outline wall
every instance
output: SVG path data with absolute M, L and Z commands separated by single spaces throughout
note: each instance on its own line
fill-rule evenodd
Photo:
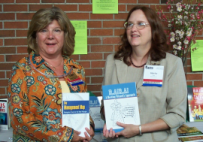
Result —
M 45 8 L 53 6 L 57 6 L 66 12 L 68 16 L 71 20 L 88 20 L 88 55 L 73 55 L 72 57 L 82 64 L 86 70 L 86 75 L 88 87 L 88 90 L 92 91 L 95 95 L 100 95 L 101 84 L 103 79 L 104 71 L 105 60 L 107 55 L 116 51 L 118 47 L 120 39 L 120 35 L 123 31 L 123 24 L 129 10 L 135 5 L 145 5 L 150 7 L 155 8 L 155 6 L 164 5 L 166 2 L 166 0 L 118 0 L 119 4 L 119 14 L 92 14 L 92 9 L 91 0 L 0 0 L 0 96 L 7 94 L 6 88 L 8 83 L 8 79 L 10 76 L 10 71 L 14 63 L 21 58 L 27 55 L 26 37 L 27 31 L 31 17 L 37 10 L 41 8 Z M 191 72 L 190 61 L 190 57 L 188 57 L 188 68 L 187 75 L 188 85 L 203 86 L 203 77 L 202 72 Z M 202 32 L 197 39 L 203 39 Z

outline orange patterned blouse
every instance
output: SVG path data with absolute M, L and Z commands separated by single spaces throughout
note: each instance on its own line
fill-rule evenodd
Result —
M 58 78 L 52 78 L 57 75 L 45 64 L 44 59 L 39 55 L 32 52 L 29 56 L 22 59 L 15 64 L 12 68 L 11 78 L 10 78 L 8 87 L 9 105 L 10 116 L 11 120 L 11 124 L 14 130 L 13 135 L 13 141 L 17 142 L 28 141 L 42 141 L 44 142 L 71 141 L 74 132 L 72 128 L 68 127 L 62 127 L 61 124 L 62 124 L 61 119 L 62 89 Z M 85 81 L 85 72 L 83 67 L 72 59 L 66 56 L 63 56 L 64 60 L 64 77 L 68 86 L 69 86 L 70 92 L 87 92 L 87 87 Z M 85 83 L 73 86 L 69 82 L 71 74 L 77 75 Z M 90 125 L 94 128 L 94 123 L 90 117 Z

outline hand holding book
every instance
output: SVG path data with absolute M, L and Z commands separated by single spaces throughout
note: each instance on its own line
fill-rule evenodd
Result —
M 115 132 L 111 127 L 110 130 L 107 130 L 106 124 L 104 124 L 103 131 L 103 136 L 107 138 L 113 138 L 117 135 L 115 135 Z
M 123 137 L 129 138 L 134 136 L 139 135 L 139 126 L 137 125 L 129 124 L 125 124 L 118 122 L 117 121 L 117 125 L 118 125 L 124 128 L 125 129 L 120 132 L 116 133 L 116 137 L 118 137 L 120 135 L 125 136 Z

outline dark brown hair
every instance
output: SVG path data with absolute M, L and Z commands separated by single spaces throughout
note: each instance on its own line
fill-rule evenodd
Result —
M 163 28 L 162 23 L 155 11 L 148 7 L 142 6 L 136 6 L 132 8 L 128 14 L 127 18 L 125 22 L 127 22 L 133 11 L 134 12 L 136 10 L 142 10 L 146 17 L 149 23 L 151 28 L 152 38 L 152 44 L 149 52 L 151 57 L 151 60 L 154 61 L 158 61 L 166 57 L 166 51 L 168 50 L 167 39 Z M 117 59 L 121 59 L 123 58 L 124 63 L 128 65 L 131 65 L 131 63 L 128 59 L 128 57 L 130 57 L 132 53 L 132 48 L 128 41 L 127 36 L 126 29 L 121 38 L 121 45 L 119 46 L 119 50 L 115 53 L 114 58 Z
M 38 10 L 33 16 L 30 25 L 27 35 L 28 47 L 28 51 L 29 55 L 32 51 L 35 51 L 37 54 L 39 50 L 37 45 L 36 42 L 36 33 L 38 32 L 47 26 L 54 20 L 55 20 L 59 23 L 60 27 L 64 32 L 64 42 L 62 50 L 62 55 L 66 55 L 70 56 L 74 51 L 75 41 L 75 33 L 76 33 L 74 28 L 70 21 L 65 12 L 64 12 L 60 9 L 56 7 L 52 7 L 50 8 L 42 9 Z

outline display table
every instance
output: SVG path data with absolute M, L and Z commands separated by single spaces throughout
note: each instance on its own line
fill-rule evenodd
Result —
M 4 130 L 0 131 L 0 142 L 4 142 L 2 141 L 8 142 L 12 142 L 13 133 L 13 129 L 11 128 L 8 129 L 10 130 Z M 103 140 L 103 142 L 105 142 L 104 138 L 102 134 L 103 133 L 95 133 L 95 135 L 93 139 L 92 138 L 91 142 L 100 142 L 101 140 L 102 138 Z
M 8 129 L 10 130 L 4 130 L 0 131 L 0 142 L 2 141 L 11 142 L 12 142 L 13 133 L 13 129 L 11 128 Z M 203 122 L 189 122 L 185 124 L 188 125 L 190 127 L 195 127 L 203 132 Z M 103 136 L 102 133 L 95 133 L 95 135 L 91 142 L 98 142 L 102 139 L 104 141 L 106 141 Z
M 8 129 L 10 130 L 0 130 L 0 141 L 2 142 L 3 141 L 8 142 L 12 142 L 13 133 L 13 129 L 11 128 Z
M 201 122 L 190 122 L 184 123 L 188 126 L 191 127 L 195 127 L 201 131 L 203 132 L 203 121 Z

